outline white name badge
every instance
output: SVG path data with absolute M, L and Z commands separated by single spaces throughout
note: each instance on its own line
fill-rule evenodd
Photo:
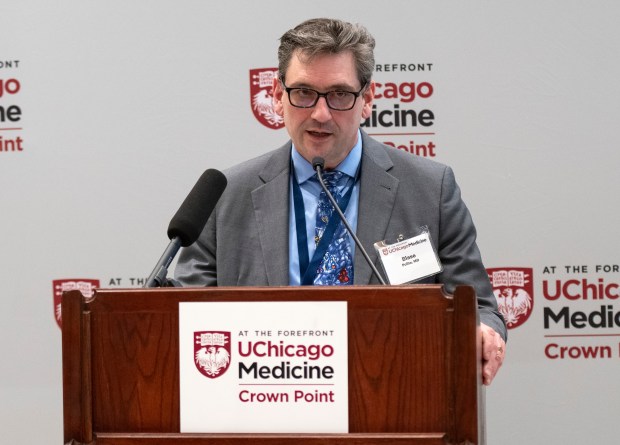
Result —
M 427 231 L 417 236 L 391 244 L 386 244 L 385 240 L 375 243 L 375 248 L 378 252 L 381 263 L 388 279 L 389 283 L 394 285 L 409 283 L 429 276 L 440 272 L 443 268 L 434 248 L 431 241 L 429 233 Z

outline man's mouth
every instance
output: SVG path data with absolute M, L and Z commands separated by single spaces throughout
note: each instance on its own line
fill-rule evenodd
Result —
M 320 138 L 324 138 L 329 136 L 333 133 L 321 131 L 316 131 L 308 130 L 308 132 L 311 136 Z

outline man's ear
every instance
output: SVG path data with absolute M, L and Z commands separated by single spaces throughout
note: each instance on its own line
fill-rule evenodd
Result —
M 362 111 L 362 117 L 364 120 L 370 118 L 372 111 L 372 106 L 374 98 L 375 90 L 375 82 L 371 81 L 370 85 L 368 87 L 364 92 L 362 96 L 364 103 Z
M 283 111 L 283 105 L 282 101 L 284 92 L 281 83 L 277 77 L 274 77 L 273 81 L 272 92 L 272 102 L 275 113 L 283 117 L 284 112 Z

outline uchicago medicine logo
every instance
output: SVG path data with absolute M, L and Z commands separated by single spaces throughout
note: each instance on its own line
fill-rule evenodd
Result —
M 229 369 L 231 355 L 230 332 L 220 331 L 198 331 L 194 333 L 194 360 L 196 367 L 200 373 L 209 378 L 216 378 L 221 376 Z
M 504 317 L 509 329 L 515 328 L 523 324 L 529 317 L 532 311 L 533 305 L 533 268 L 512 268 L 493 268 L 487 269 L 500 312 Z
M 62 320 L 61 305 L 63 292 L 73 290 L 79 290 L 84 297 L 90 298 L 93 294 L 95 289 L 100 287 L 100 280 L 96 279 L 58 279 L 53 281 L 54 315 L 59 327 L 62 328 Z
M 274 111 L 273 104 L 272 88 L 273 86 L 273 79 L 277 77 L 278 72 L 277 68 L 264 68 L 260 69 L 250 69 L 250 95 L 252 111 L 257 120 L 262 124 L 269 128 L 277 130 L 284 126 L 283 118 Z

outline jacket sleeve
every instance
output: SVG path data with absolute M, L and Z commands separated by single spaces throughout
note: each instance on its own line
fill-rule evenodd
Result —
M 182 286 L 190 287 L 217 286 L 216 240 L 216 233 L 217 207 L 216 207 L 197 241 L 181 250 L 174 273 L 174 279 Z
M 506 340 L 507 334 L 506 325 L 503 317 L 499 312 L 491 284 L 476 243 L 476 230 L 471 215 L 461 197 L 461 193 L 451 168 L 446 166 L 443 176 L 441 188 L 439 240 L 437 240 L 438 252 L 444 270 L 438 275 L 437 280 L 444 284 L 447 292 L 453 293 L 457 284 L 465 284 L 473 286 L 476 292 L 481 322 L 491 327 Z

